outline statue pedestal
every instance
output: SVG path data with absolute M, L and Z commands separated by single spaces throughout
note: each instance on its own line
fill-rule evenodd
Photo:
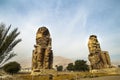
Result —
M 46 75 L 50 75 L 50 74 L 54 75 L 58 74 L 56 73 L 58 72 L 53 69 L 43 69 L 37 70 L 38 69 L 34 70 L 31 72 L 31 75 L 35 76 Z
M 108 68 L 104 69 L 96 69 L 89 71 L 92 73 L 98 73 L 111 74 L 118 74 L 118 68 Z

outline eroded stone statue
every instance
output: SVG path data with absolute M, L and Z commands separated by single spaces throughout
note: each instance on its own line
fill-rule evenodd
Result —
M 35 49 L 33 50 L 32 57 L 32 72 L 40 72 L 41 69 L 52 69 L 53 63 L 53 53 L 51 49 L 52 49 L 51 45 L 51 41 L 50 34 L 47 28 L 46 27 L 42 27 L 40 28 L 39 28 L 36 34 L 36 45 L 34 45 Z
M 101 50 L 100 45 L 97 39 L 97 36 L 95 35 L 91 35 L 89 38 L 88 44 L 89 52 L 90 53 L 88 57 L 89 60 L 91 65 L 91 69 L 97 69 L 110 68 L 111 67 L 111 63 L 109 55 L 107 51 L 103 51 Z

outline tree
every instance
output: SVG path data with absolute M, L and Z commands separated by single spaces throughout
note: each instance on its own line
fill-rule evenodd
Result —
M 58 71 L 62 71 L 63 70 L 63 66 L 61 64 L 60 66 L 56 66 L 57 70 Z
M 120 68 L 120 65 L 117 66 Z
M 89 66 L 85 63 L 87 62 L 83 60 L 77 60 L 74 62 L 74 66 L 73 63 L 69 63 L 67 67 L 67 70 L 72 71 L 88 71 L 89 70 Z
M 6 73 L 13 74 L 17 73 L 21 68 L 20 64 L 16 62 L 10 62 L 6 64 L 3 66 L 3 69 Z
M 69 63 L 67 67 L 66 68 L 67 70 L 72 71 L 74 70 L 74 66 L 73 63 Z
M 83 60 L 77 60 L 75 61 L 74 70 L 77 71 L 88 71 L 89 70 L 89 66 L 85 63 L 87 62 Z
M 6 24 L 0 24 L 0 67 L 6 62 L 12 58 L 13 57 L 17 55 L 13 52 L 13 49 L 20 41 L 21 43 L 21 39 L 17 39 L 16 41 L 16 37 L 21 33 L 19 31 L 18 33 L 18 28 L 16 28 L 10 32 L 9 33 L 11 26 L 11 24 L 7 29 L 5 25 Z

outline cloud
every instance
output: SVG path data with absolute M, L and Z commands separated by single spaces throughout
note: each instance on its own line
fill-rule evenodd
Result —
M 52 39 L 52 43 L 53 47 L 54 55 L 58 55 L 63 56 L 74 59 L 78 58 L 87 60 L 88 53 L 89 54 L 87 46 L 88 39 L 91 34 L 93 34 L 97 35 L 100 43 L 103 50 L 107 50 L 111 53 L 109 54 L 114 57 L 114 56 L 119 54 L 120 50 L 118 49 L 120 46 L 119 42 L 120 38 L 117 36 L 120 36 L 120 30 L 119 26 L 120 20 L 119 21 L 120 15 L 119 6 L 116 1 L 96 1 L 94 0 L 90 1 L 86 1 L 74 0 L 76 1 L 71 0 L 67 1 L 63 0 L 56 0 L 48 1 L 50 0 L 45 1 L 41 0 L 34 1 L 34 0 L 29 1 L 27 0 L 16 1 L 12 1 L 2 2 L 0 6 L 0 10 L 1 12 L 0 17 L 0 21 L 4 22 L 8 25 L 12 23 L 13 27 L 19 27 L 19 29 L 21 33 L 19 37 L 20 38 L 22 38 L 22 42 L 16 46 L 14 50 L 19 55 L 14 59 L 22 59 L 33 56 L 32 55 L 32 51 L 34 48 L 36 32 L 39 27 L 44 26 L 48 27 L 50 31 Z

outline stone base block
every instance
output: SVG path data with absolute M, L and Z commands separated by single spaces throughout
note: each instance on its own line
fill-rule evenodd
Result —
M 44 75 L 51 75 L 49 74 L 53 75 L 57 74 L 57 71 L 56 71 L 52 69 L 41 69 L 39 70 L 33 70 L 31 73 L 31 75 L 35 76 Z
M 107 68 L 105 69 L 96 69 L 89 71 L 92 73 L 99 73 L 112 74 L 119 74 L 118 70 L 119 72 L 118 68 Z

